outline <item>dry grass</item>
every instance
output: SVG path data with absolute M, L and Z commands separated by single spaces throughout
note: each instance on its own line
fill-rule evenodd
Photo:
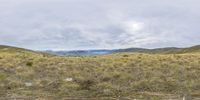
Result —
M 70 57 L 55 56 L 42 53 L 39 53 L 23 50 L 15 52 L 13 51 L 11 52 L 7 49 L 0 49 L 0 97 L 15 97 L 19 96 L 30 97 L 48 97 L 48 96 L 57 98 L 66 97 L 132 97 L 145 98 L 149 96 L 153 97 L 152 94 L 157 94 L 154 96 L 159 98 L 160 94 L 172 95 L 181 95 L 187 93 L 195 96 L 199 96 L 200 92 L 200 54 L 197 53 L 193 54 L 153 54 L 131 53 L 120 53 L 104 55 L 94 56 Z

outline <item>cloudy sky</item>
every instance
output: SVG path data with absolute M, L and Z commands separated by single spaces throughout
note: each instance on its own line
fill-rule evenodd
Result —
M 169 47 L 177 46 L 182 47 L 200 44 L 200 15 L 199 8 L 200 0 L 0 0 L 0 45 L 9 45 L 38 50 L 52 49 L 57 50 L 92 49 L 100 49 L 104 48 L 107 49 L 118 48 L 141 47 L 146 48 Z

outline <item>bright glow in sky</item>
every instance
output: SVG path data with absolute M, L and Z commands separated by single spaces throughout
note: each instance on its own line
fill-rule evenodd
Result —
M 127 23 L 128 31 L 129 29 L 130 33 L 134 33 L 138 31 L 142 31 L 144 27 L 144 23 L 141 22 L 129 21 Z

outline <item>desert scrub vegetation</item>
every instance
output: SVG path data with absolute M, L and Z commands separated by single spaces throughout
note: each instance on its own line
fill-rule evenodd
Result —
M 189 94 L 193 96 L 199 96 L 200 92 L 200 83 L 199 85 L 200 77 L 200 54 L 197 53 L 193 54 L 155 54 L 133 53 L 116 53 L 104 55 L 89 56 L 73 57 L 65 57 L 61 56 L 49 55 L 44 53 L 28 51 L 24 50 L 13 50 L 13 47 L 11 50 L 3 48 L 4 49 L 0 49 L 0 97 L 24 96 L 37 97 L 47 97 L 49 96 L 57 98 L 66 97 L 132 97 L 145 98 L 149 96 L 154 97 L 153 94 L 172 95 L 181 95 L 185 93 Z

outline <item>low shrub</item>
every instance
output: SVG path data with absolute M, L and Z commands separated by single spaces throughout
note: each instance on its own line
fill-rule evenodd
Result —
M 27 62 L 26 65 L 29 66 L 33 66 L 33 62 Z

